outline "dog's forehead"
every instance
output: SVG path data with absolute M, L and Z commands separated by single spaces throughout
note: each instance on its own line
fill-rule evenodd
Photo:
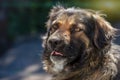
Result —
M 62 24 L 67 23 L 69 22 L 70 26 L 72 24 L 74 24 L 79 21 L 80 22 L 84 22 L 86 18 L 89 18 L 91 14 L 90 13 L 85 11 L 86 10 L 74 10 L 73 8 L 71 9 L 67 9 L 58 14 L 58 15 L 55 21 Z
M 64 12 L 60 14 L 59 14 L 55 20 L 54 19 L 53 24 L 58 23 L 59 23 L 60 26 L 64 26 L 70 28 L 71 25 L 76 24 L 76 23 L 78 20 L 82 20 L 82 18 L 79 18 L 77 14 L 70 12 Z
M 77 18 L 75 14 L 71 14 L 71 16 L 69 13 L 65 12 L 63 13 L 62 13 L 59 15 L 58 16 L 56 20 L 58 22 L 62 24 L 70 22 L 69 23 L 69 24 L 73 24 L 74 23 L 76 18 Z

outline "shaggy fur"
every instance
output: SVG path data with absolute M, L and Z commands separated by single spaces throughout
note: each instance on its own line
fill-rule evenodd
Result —
M 76 8 L 66 8 L 59 6 L 55 6 L 51 11 L 49 15 L 49 19 L 46 24 L 47 24 L 47 33 L 44 39 L 43 44 L 44 49 L 43 60 L 43 68 L 49 73 L 53 74 L 53 79 L 51 80 L 120 80 L 120 69 L 118 64 L 120 55 L 120 47 L 112 42 L 112 40 L 114 37 L 117 30 L 111 26 L 109 22 L 108 22 L 103 18 L 101 13 L 91 10 Z

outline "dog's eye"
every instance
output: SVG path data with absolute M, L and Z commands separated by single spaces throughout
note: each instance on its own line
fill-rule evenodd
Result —
M 78 27 L 77 27 L 73 30 L 76 32 L 78 32 L 82 30 L 83 29 L 81 29 Z
M 59 26 L 58 24 L 54 24 L 52 28 L 55 30 L 56 30 L 60 27 Z
M 50 34 L 54 33 L 59 27 L 58 24 L 54 24 L 54 26 L 53 24 L 49 31 Z
M 76 25 L 73 25 L 71 29 L 71 32 L 79 32 L 83 30 L 84 29 L 82 29 Z

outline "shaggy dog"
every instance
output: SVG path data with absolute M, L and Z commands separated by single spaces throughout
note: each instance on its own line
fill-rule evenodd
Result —
M 100 13 L 92 10 L 76 8 L 66 8 L 59 6 L 55 6 L 51 11 L 49 15 L 49 19 L 47 22 L 47 33 L 43 43 L 44 48 L 43 61 L 43 68 L 48 72 L 54 75 L 52 80 L 120 80 L 120 73 L 118 64 L 119 60 L 118 60 L 120 56 L 119 57 L 120 48 L 119 46 L 112 43 L 112 40 L 116 33 L 117 29 L 113 28 L 102 16 L 104 15 Z

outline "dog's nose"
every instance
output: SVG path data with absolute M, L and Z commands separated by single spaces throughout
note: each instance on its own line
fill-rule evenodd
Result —
M 61 44 L 62 42 L 62 40 L 60 39 L 50 39 L 49 42 L 50 45 L 54 47 L 55 47 Z

